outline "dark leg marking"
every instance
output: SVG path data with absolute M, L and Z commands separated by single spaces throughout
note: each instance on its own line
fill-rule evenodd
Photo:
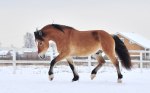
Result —
M 72 81 L 76 81 L 79 80 L 79 77 L 75 69 L 74 65 L 68 62 L 71 69 L 73 73 L 74 77 L 72 80 Z
M 73 73 L 74 77 L 72 80 L 72 81 L 76 81 L 79 80 L 79 76 L 77 72 L 76 71 L 73 61 L 71 58 L 68 58 L 67 60 L 70 67 Z
M 104 63 L 100 63 L 92 70 L 91 74 L 97 74 L 97 71 L 101 68 Z
M 122 79 L 123 77 L 123 75 L 122 74 L 118 74 L 118 79 Z
M 91 79 L 94 79 L 98 71 L 102 66 L 105 62 L 105 61 L 102 56 L 100 52 L 97 56 L 97 59 L 99 63 L 92 71 L 91 74 Z
M 104 58 L 103 58 L 101 53 L 100 52 L 97 56 L 97 60 L 99 63 L 93 70 L 91 74 L 97 74 L 97 72 L 102 66 L 105 62 Z
M 122 76 L 119 66 L 119 63 L 118 62 L 115 66 L 117 70 L 118 78 L 118 79 L 122 79 L 123 78 L 123 74 Z
M 122 83 L 122 80 L 121 79 L 123 78 L 123 74 L 122 76 L 119 66 L 119 62 L 116 66 L 118 77 L 118 83 Z
M 50 77 L 52 74 L 53 76 L 53 68 L 56 62 L 55 60 L 57 59 L 55 58 L 51 61 L 50 66 L 50 68 L 48 73 Z M 53 80 L 53 78 L 49 78 L 52 80 Z

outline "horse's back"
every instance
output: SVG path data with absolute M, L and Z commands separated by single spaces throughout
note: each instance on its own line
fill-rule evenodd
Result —
M 80 56 L 81 54 L 81 56 L 93 54 L 95 53 L 102 48 L 102 45 L 101 45 L 103 41 L 100 41 L 108 38 L 107 37 L 109 38 L 110 36 L 108 33 L 102 30 L 92 30 L 90 31 L 73 31 L 71 35 L 69 41 L 70 39 L 70 46 L 71 54 L 74 55 Z M 103 38 L 105 39 L 102 39 Z

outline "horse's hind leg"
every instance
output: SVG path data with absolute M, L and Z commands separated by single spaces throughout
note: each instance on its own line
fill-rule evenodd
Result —
M 113 63 L 116 68 L 118 77 L 118 82 L 121 82 L 121 80 L 123 77 L 123 75 L 122 75 L 120 70 L 119 63 L 116 57 L 115 58 L 111 58 L 112 63 Z
M 118 79 L 119 84 L 120 83 L 122 78 L 123 78 L 123 75 L 121 73 L 118 60 L 117 59 L 114 55 L 107 55 L 115 67 L 117 71 Z
M 102 66 L 105 62 L 104 58 L 102 57 L 102 53 L 100 53 L 96 55 L 96 58 L 98 62 L 98 65 L 92 70 L 91 75 L 91 79 L 93 80 L 96 76 L 97 72 Z
M 119 63 L 116 57 L 114 56 L 116 55 L 115 51 L 116 53 L 115 48 L 115 42 L 111 35 L 110 35 L 107 33 L 103 31 L 100 32 L 101 38 L 101 46 L 103 51 L 111 61 L 114 65 L 116 68 L 118 76 L 118 80 L 119 80 L 123 77 L 120 70 L 119 65 Z
M 73 61 L 71 57 L 67 57 L 69 58 L 66 58 L 67 62 L 68 62 L 71 69 L 73 73 L 74 77 L 72 80 L 72 81 L 76 81 L 79 80 L 79 76 L 75 68 Z

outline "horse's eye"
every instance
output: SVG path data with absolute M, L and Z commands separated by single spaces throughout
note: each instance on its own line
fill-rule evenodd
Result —
M 39 45 L 42 46 L 42 42 L 39 42 Z

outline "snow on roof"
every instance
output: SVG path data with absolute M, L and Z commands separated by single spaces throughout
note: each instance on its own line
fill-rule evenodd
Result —
M 142 36 L 138 34 L 131 32 L 118 32 L 115 34 L 119 34 L 129 39 L 130 40 L 131 40 L 140 45 L 144 47 L 145 48 L 150 48 L 150 41 Z

